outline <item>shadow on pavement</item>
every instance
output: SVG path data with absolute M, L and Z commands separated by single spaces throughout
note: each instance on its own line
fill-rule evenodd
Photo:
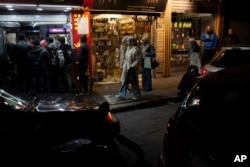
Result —
M 135 143 L 124 136 L 123 135 L 119 135 L 117 138 L 117 141 L 121 144 L 125 146 L 134 152 L 136 156 L 137 160 L 131 165 L 128 166 L 130 167 L 152 167 L 152 165 L 151 165 L 147 162 L 146 162 L 144 154 L 142 149 Z

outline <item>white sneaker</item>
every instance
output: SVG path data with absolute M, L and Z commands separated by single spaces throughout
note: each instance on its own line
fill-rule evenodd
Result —
M 139 97 L 132 97 L 132 100 L 139 100 L 141 98 Z
M 124 100 L 126 98 L 124 97 L 119 95 L 115 95 L 116 98 L 119 98 L 119 100 Z

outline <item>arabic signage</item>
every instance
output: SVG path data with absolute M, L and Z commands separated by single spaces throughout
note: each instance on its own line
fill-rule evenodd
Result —
M 139 12 L 143 12 L 156 13 L 163 12 L 165 9 L 165 5 L 166 7 L 167 0 L 93 0 L 93 4 L 92 9 L 111 10 L 128 11 Z

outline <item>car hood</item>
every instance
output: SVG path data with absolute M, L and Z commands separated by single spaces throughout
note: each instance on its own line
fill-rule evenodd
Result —
M 39 100 L 36 108 L 38 112 L 60 111 L 74 111 L 93 110 L 97 110 L 100 104 L 99 104 L 89 97 L 87 96 L 83 96 L 76 94 L 45 94 L 43 95 L 39 95 Z
M 69 111 L 80 111 L 93 110 L 97 110 L 100 104 L 96 102 L 88 96 L 83 96 L 76 94 L 40 94 L 35 96 L 31 96 L 26 94 L 21 93 L 15 90 L 9 89 L 0 88 L 0 96 L 2 108 L 5 107 L 7 109 L 25 112 L 25 111 L 30 110 L 28 111 L 43 112 L 49 112 L 54 111 L 58 112 Z

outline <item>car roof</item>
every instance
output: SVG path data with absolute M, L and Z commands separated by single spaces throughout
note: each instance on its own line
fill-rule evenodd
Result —
M 240 43 L 242 44 L 237 44 L 228 46 L 224 46 L 220 49 L 223 50 L 232 50 L 236 49 L 243 50 L 250 50 L 250 44 L 246 43 Z
M 246 64 L 248 65 L 244 65 L 235 67 L 228 69 L 224 69 L 213 73 L 209 73 L 206 75 L 199 78 L 198 79 L 199 83 L 203 84 L 207 84 L 211 85 L 225 89 L 234 89 L 241 90 L 250 91 L 250 68 L 250 64 Z

